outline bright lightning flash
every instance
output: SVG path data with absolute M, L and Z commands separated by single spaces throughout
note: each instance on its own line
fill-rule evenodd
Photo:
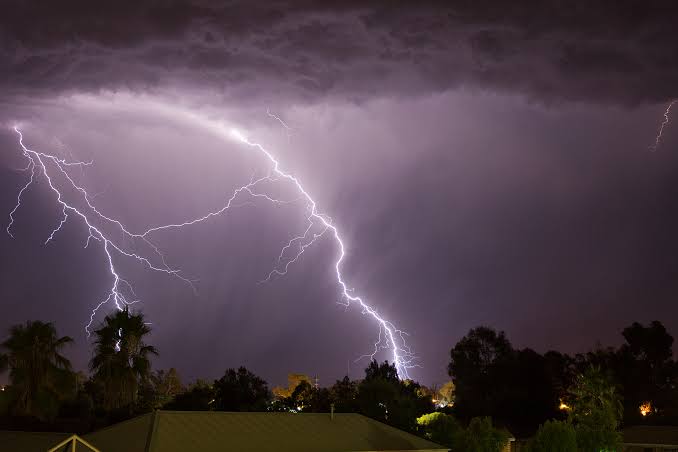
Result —
M 233 138 L 263 153 L 272 165 L 272 172 L 280 178 L 291 182 L 302 196 L 306 203 L 308 226 L 304 233 L 291 239 L 283 248 L 278 259 L 279 266 L 273 269 L 266 279 L 268 281 L 274 275 L 285 275 L 290 265 L 297 261 L 308 247 L 329 231 L 339 248 L 339 253 L 334 265 L 337 282 L 340 288 L 342 298 L 347 307 L 352 303 L 356 303 L 361 307 L 363 314 L 368 314 L 379 324 L 379 336 L 372 353 L 366 356 L 373 358 L 380 350 L 390 348 L 392 352 L 392 358 L 401 378 L 409 378 L 408 370 L 416 365 L 413 362 L 415 357 L 408 346 L 405 337 L 406 333 L 398 329 L 389 321 L 380 316 L 374 308 L 369 305 L 359 296 L 352 295 L 349 288 L 342 275 L 341 267 L 346 255 L 345 245 L 336 226 L 332 224 L 331 219 L 318 211 L 316 202 L 304 188 L 297 178 L 282 170 L 278 160 L 260 144 L 250 141 L 238 129 L 231 129 L 230 133 Z M 287 252 L 295 245 L 297 249 L 286 259 Z M 319 232 L 311 232 L 315 225 Z
M 190 283 L 190 281 L 181 276 L 178 270 L 170 268 L 157 247 L 144 237 L 131 233 L 119 222 L 100 213 L 92 203 L 85 189 L 78 185 L 68 171 L 70 167 L 90 166 L 93 162 L 69 162 L 54 155 L 32 150 L 25 145 L 22 132 L 15 125 L 14 130 L 18 135 L 22 152 L 27 161 L 26 171 L 30 174 L 28 182 L 19 191 L 16 204 L 9 215 L 9 223 L 6 229 L 8 234 L 13 238 L 12 229 L 15 220 L 14 216 L 21 205 L 23 194 L 35 182 L 37 177 L 42 174 L 50 189 L 56 196 L 56 201 L 61 208 L 62 218 L 44 243 L 49 243 L 61 229 L 69 218 L 69 213 L 82 220 L 87 228 L 88 234 L 85 247 L 89 246 L 91 239 L 100 242 L 105 253 L 112 282 L 108 295 L 93 310 L 85 329 L 89 337 L 91 324 L 98 309 L 111 300 L 119 311 L 125 306 L 138 302 L 131 284 L 120 276 L 115 264 L 114 254 L 137 260 L 152 270 L 176 276 Z M 116 226 L 129 238 L 142 240 L 152 248 L 160 265 L 139 253 L 126 250 L 124 246 L 111 238 L 102 225 L 97 223 L 110 223 Z M 79 207 L 73 202 L 67 200 L 56 178 L 60 178 L 68 190 L 79 192 L 86 207 Z
M 673 99 L 668 105 L 664 113 L 664 119 L 659 128 L 655 139 L 655 143 L 651 146 L 650 145 L 650 150 L 654 152 L 657 150 L 661 143 L 662 137 L 665 127 L 669 124 L 670 120 L 670 113 L 673 106 L 678 100 L 678 99 Z
M 341 296 L 340 303 L 348 307 L 355 304 L 377 323 L 379 329 L 377 340 L 371 353 L 363 356 L 373 358 L 381 351 L 390 350 L 400 378 L 409 378 L 409 370 L 416 366 L 414 354 L 408 346 L 405 338 L 407 334 L 381 315 L 360 296 L 353 295 L 342 273 L 342 268 L 346 255 L 346 248 L 338 230 L 329 217 L 318 210 L 316 202 L 296 177 L 282 170 L 279 161 L 261 145 L 251 141 L 237 129 L 225 129 L 223 125 L 191 114 L 187 118 L 193 119 L 205 127 L 237 141 L 259 152 L 269 164 L 268 175 L 255 179 L 236 189 L 227 200 L 225 205 L 202 216 L 179 223 L 156 226 L 141 232 L 131 232 L 120 221 L 105 215 L 94 206 L 93 199 L 84 188 L 77 184 L 69 172 L 69 168 L 89 166 L 92 162 L 67 161 L 54 155 L 32 150 L 25 145 L 23 135 L 18 127 L 14 127 L 23 154 L 27 161 L 25 171 L 29 171 L 29 180 L 19 191 L 16 204 L 10 213 L 7 233 L 11 236 L 16 213 L 21 205 L 23 195 L 41 174 L 55 196 L 62 213 L 61 219 L 44 244 L 49 243 L 68 220 L 70 215 L 81 220 L 87 228 L 88 235 L 85 247 L 93 239 L 102 245 L 112 282 L 106 297 L 95 306 L 85 329 L 88 335 L 96 313 L 106 303 L 113 302 L 117 310 L 123 310 L 125 306 L 138 302 L 132 286 L 126 279 L 122 278 L 116 264 L 117 259 L 130 258 L 141 263 L 150 270 L 167 273 L 192 285 L 190 280 L 181 275 L 181 271 L 168 265 L 162 252 L 150 239 L 151 234 L 162 230 L 188 227 L 220 215 L 234 207 L 250 204 L 256 199 L 279 204 L 287 204 L 293 201 L 280 200 L 260 191 L 261 183 L 289 183 L 296 189 L 305 205 L 307 228 L 283 246 L 273 269 L 262 282 L 270 281 L 273 277 L 287 274 L 289 267 L 300 259 L 304 252 L 317 241 L 329 233 L 339 249 L 334 265 L 335 273 Z M 74 195 L 78 197 L 71 201 L 66 194 Z M 129 243 L 138 244 L 131 252 Z M 112 228 L 117 234 L 108 231 Z

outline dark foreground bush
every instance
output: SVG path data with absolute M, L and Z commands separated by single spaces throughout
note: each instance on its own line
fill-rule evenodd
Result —
M 570 423 L 562 421 L 552 420 L 554 421 L 547 421 L 540 426 L 536 434 L 530 443 L 529 452 L 577 452 L 577 441 L 575 429 Z

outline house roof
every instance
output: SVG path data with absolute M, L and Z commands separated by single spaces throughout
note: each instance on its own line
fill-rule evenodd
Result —
M 632 426 L 623 429 L 623 443 L 629 445 L 640 445 L 671 446 L 678 447 L 678 426 Z
M 314 452 L 320 450 L 331 452 L 386 451 L 448 451 L 444 447 L 358 414 L 336 413 L 333 419 L 326 413 L 271 413 L 158 411 L 123 422 L 84 436 L 86 440 L 104 452 L 183 452 L 187 450 L 259 452 L 274 451 Z
M 147 451 L 147 443 L 150 439 L 154 422 L 154 413 L 149 413 L 110 426 L 89 434 L 83 435 L 83 438 L 99 449 L 106 452 L 143 452 Z M 84 449 L 85 448 L 78 448 L 78 452 Z
M 72 435 L 65 433 L 43 432 L 4 431 L 0 431 L 0 449 L 4 452 L 44 452 Z

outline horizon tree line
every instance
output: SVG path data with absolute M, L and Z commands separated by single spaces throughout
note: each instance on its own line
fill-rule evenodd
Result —
M 678 418 L 678 364 L 673 360 L 672 337 L 658 320 L 644 326 L 636 322 L 621 331 L 626 342 L 618 348 L 600 348 L 572 356 L 552 350 L 540 355 L 532 349 L 515 349 L 503 333 L 483 326 L 472 329 L 451 348 L 448 370 L 451 380 L 439 388 L 429 388 L 411 380 L 399 380 L 394 364 L 370 362 L 362 380 L 351 380 L 347 375 L 329 387 L 317 387 L 306 374 L 289 374 L 287 387 L 269 388 L 267 382 L 244 367 L 227 369 L 222 377 L 214 381 L 198 380 L 186 387 L 175 369 L 152 371 L 151 358 L 159 353 L 146 339 L 151 330 L 141 314 L 124 310 L 107 316 L 94 332 L 93 354 L 89 364 L 90 375 L 74 371 L 62 350 L 74 341 L 68 336 L 59 337 L 54 324 L 33 320 L 10 328 L 9 337 L 0 344 L 0 372 L 9 371 L 10 385 L 0 393 L 0 428 L 60 429 L 82 433 L 156 409 L 236 411 L 355 412 L 446 444 L 473 450 L 478 434 L 493 444 L 499 444 L 511 435 L 521 438 L 536 436 L 532 444 L 536 451 L 545 438 L 556 437 L 585 449 L 594 444 L 618 445 L 622 425 L 674 423 Z M 592 400 L 605 401 L 602 405 L 590 406 Z

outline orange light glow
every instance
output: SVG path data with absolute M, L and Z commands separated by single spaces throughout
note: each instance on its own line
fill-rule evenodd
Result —
M 559 409 L 562 410 L 569 410 L 570 408 L 570 406 L 566 404 L 561 400 L 560 402 Z
M 653 409 L 651 403 L 652 402 L 647 401 L 640 405 L 639 409 L 642 416 L 644 417 L 652 413 Z

